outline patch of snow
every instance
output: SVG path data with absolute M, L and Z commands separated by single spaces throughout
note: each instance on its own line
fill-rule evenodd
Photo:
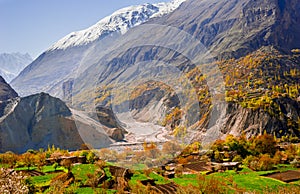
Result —
M 0 56 L 0 76 L 2 76 L 8 83 L 14 78 L 28 65 L 32 62 L 32 59 L 30 55 L 29 54 L 13 53 L 1 53 Z
M 173 0 L 173 1 L 165 3 L 149 4 L 149 3 L 141 5 L 127 7 L 119 10 L 115 12 L 111 15 L 104 18 L 94 25 L 84 30 L 73 32 L 63 38 L 54 44 L 48 51 L 59 49 L 65 49 L 70 47 L 81 46 L 88 44 L 100 38 L 108 35 L 113 32 L 119 32 L 124 35 L 130 28 L 137 26 L 149 20 L 150 18 L 159 17 L 172 12 L 180 6 L 185 0 Z

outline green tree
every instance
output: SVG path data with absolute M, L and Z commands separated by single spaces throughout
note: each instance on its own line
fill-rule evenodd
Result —
M 93 164 L 95 162 L 96 158 L 96 156 L 94 152 L 90 151 L 89 151 L 86 157 L 88 163 Z
M 243 158 L 244 158 L 251 153 L 249 151 L 249 145 L 247 140 L 245 136 L 246 135 L 243 135 L 239 137 L 235 137 L 232 135 L 228 135 L 226 138 L 224 143 L 229 147 L 229 151 L 236 151 L 238 155 L 239 155 Z

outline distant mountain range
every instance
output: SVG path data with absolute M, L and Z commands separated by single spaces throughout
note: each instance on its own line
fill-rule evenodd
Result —
M 33 60 L 29 54 L 13 53 L 7 54 L 9 53 L 4 53 L 0 54 L 0 76 L 1 76 L 8 82 L 9 82 L 17 76 L 26 66 L 30 64 Z

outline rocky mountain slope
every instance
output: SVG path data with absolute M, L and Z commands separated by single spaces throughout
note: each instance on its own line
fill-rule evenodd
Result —
M 300 86 L 299 52 L 295 49 L 300 47 L 299 31 L 300 27 L 300 2 L 296 0 L 265 1 L 235 0 L 206 0 L 200 1 L 190 0 L 185 2 L 173 12 L 158 18 L 154 18 L 130 30 L 124 34 L 118 33 L 94 42 L 83 57 L 78 51 L 88 50 L 82 46 L 57 50 L 54 54 L 50 52 L 43 55 L 22 73 L 13 83 L 21 89 L 21 83 L 29 83 L 33 80 L 37 83 L 46 78 L 50 84 L 41 86 L 31 85 L 36 89 L 46 88 L 50 91 L 60 91 L 51 80 L 56 80 L 57 85 L 64 82 L 64 92 L 68 97 L 72 96 L 72 106 L 88 111 L 96 109 L 100 122 L 111 124 L 110 119 L 124 113 L 141 122 L 150 122 L 165 126 L 171 134 L 178 136 L 185 135 L 188 142 L 194 139 L 210 142 L 229 133 L 237 135 L 246 132 L 248 136 L 258 134 L 266 131 L 280 137 L 285 136 L 293 138 L 299 138 L 299 92 Z M 80 61 L 80 67 L 76 70 L 76 75 L 62 80 L 60 72 L 70 72 L 69 63 L 65 60 L 64 55 L 70 55 L 74 61 Z M 61 67 L 52 72 L 47 72 L 39 78 L 27 72 L 46 72 L 46 63 L 50 64 L 59 63 Z M 127 120 L 121 120 L 125 125 Z M 57 56 L 61 57 L 58 61 Z
M 300 5 L 298 0 L 282 0 L 275 1 L 271 0 L 265 1 L 261 0 L 255 1 L 243 0 L 239 1 L 233 0 L 224 1 L 212 0 L 194 1 L 192 0 L 185 3 L 175 12 L 159 19 L 155 23 L 178 27 L 194 36 L 204 44 L 214 56 L 225 57 L 239 57 L 256 50 L 263 46 L 272 45 L 286 52 L 290 52 L 291 49 L 298 48 L 300 43 L 297 34 L 299 34 L 300 17 L 299 13 Z
M 17 97 L 17 95 L 7 83 L 1 82 L 0 87 L 3 88 L 3 85 L 11 90 L 7 90 L 5 95 L 1 90 L 0 113 L 0 152 L 10 151 L 17 152 L 24 152 L 29 149 L 47 148 L 49 146 L 54 145 L 61 148 L 73 150 L 78 149 L 84 144 L 87 144 L 96 148 L 107 147 L 114 141 L 109 136 L 102 126 L 92 119 L 91 118 L 87 119 L 84 114 L 72 111 L 66 106 L 64 102 L 47 94 L 42 93 L 22 98 Z M 116 139 L 115 133 L 109 129 L 109 132 L 111 136 Z
M 75 79 L 73 103 L 81 108 L 85 108 L 89 105 L 111 107 L 116 113 L 123 112 L 131 112 L 136 119 L 143 121 L 160 123 L 164 120 L 163 115 L 170 119 L 165 124 L 170 127 L 175 134 L 179 131 L 184 131 L 184 127 L 200 130 L 206 134 L 208 130 L 216 138 L 228 133 L 241 134 L 244 130 L 251 135 L 259 133 L 265 130 L 279 137 L 285 135 L 299 137 L 299 122 L 297 116 L 290 118 L 290 114 L 299 115 L 298 109 L 299 105 L 299 55 L 290 51 L 295 48 L 300 48 L 299 39 L 296 35 L 300 28 L 299 18 L 300 5 L 299 1 L 251 1 L 247 0 L 239 1 L 187 1 L 172 13 L 160 18 L 152 20 L 131 30 L 119 39 L 109 54 L 102 56 L 97 55 L 97 50 L 90 52 L 85 61 L 89 62 L 90 57 L 94 59 L 92 65 Z M 233 126 L 229 122 L 230 118 L 236 118 L 237 114 L 246 112 L 241 120 L 235 119 Z M 179 107 L 182 113 L 179 119 L 175 119 L 174 107 Z M 188 92 L 196 92 L 195 99 L 191 104 L 187 96 L 194 96 Z M 230 112 L 225 111 L 230 108 L 228 103 L 235 103 L 237 107 Z M 154 84 L 141 86 L 149 80 L 154 80 Z M 171 90 L 165 88 L 164 84 L 170 85 Z M 175 91 L 177 98 L 170 98 Z M 167 105 L 167 101 L 171 102 L 171 107 Z M 283 107 L 282 103 L 287 105 L 288 109 Z M 161 93 L 162 88 L 167 92 Z M 144 119 L 148 114 L 148 120 Z M 252 131 L 247 128 L 256 129 Z M 224 110 L 220 111 L 221 106 Z M 165 98 L 170 100 L 161 100 Z
M 98 54 L 101 55 L 106 51 L 106 48 L 114 42 L 116 38 L 125 33 L 130 29 L 143 23 L 153 18 L 160 17 L 174 11 L 184 0 L 175 0 L 169 3 L 147 4 L 128 7 L 117 11 L 111 15 L 101 20 L 96 24 L 85 30 L 74 32 L 61 39 L 41 55 L 23 71 L 21 73 L 11 84 L 18 92 L 22 96 L 28 95 L 40 92 L 47 92 L 57 97 L 63 98 L 63 90 L 62 90 L 64 82 L 68 82 L 74 78 L 78 72 L 78 68 L 86 68 L 82 62 L 83 58 L 88 54 L 90 50 L 94 49 L 95 44 L 102 44 Z
M 125 32 L 134 27 L 144 23 L 148 24 L 161 25 L 164 27 L 173 27 L 178 28 L 183 32 L 187 32 L 196 41 L 198 40 L 209 52 L 210 57 L 224 58 L 239 57 L 256 50 L 263 46 L 272 45 L 285 52 L 290 52 L 290 50 L 298 47 L 300 43 L 296 34 L 299 34 L 299 3 L 297 0 L 283 1 L 251 1 L 247 0 L 237 1 L 236 0 L 222 1 L 215 0 L 211 1 L 207 0 L 200 1 L 190 0 L 182 3 L 182 1 L 175 1 L 168 4 L 162 4 L 152 5 L 148 4 L 122 9 L 108 17 L 103 19 L 93 26 L 83 31 L 71 33 L 56 43 L 44 53 L 27 68 L 12 82 L 12 86 L 17 90 L 20 95 L 27 95 L 42 91 L 48 92 L 57 97 L 65 98 L 69 98 L 70 91 L 63 90 L 63 86 L 65 82 L 71 85 L 74 79 L 91 65 L 98 62 L 100 58 L 104 58 L 107 54 L 111 54 L 111 49 L 118 48 L 120 45 L 116 39 L 121 40 L 128 38 Z M 158 40 L 162 40 L 167 34 L 157 28 L 156 30 L 148 26 L 144 33 L 150 34 Z M 120 49 L 127 49 L 135 46 L 136 42 L 132 40 L 132 44 Z M 91 53 L 96 53 L 96 56 L 91 56 Z M 164 15 L 161 17 L 155 17 L 160 15 Z M 143 24 L 141 28 L 146 27 Z M 175 9 L 180 5 L 179 9 Z
M 18 95 L 11 87 L 9 84 L 7 84 L 4 78 L 0 76 L 0 101 L 4 101 L 17 97 Z
M 8 82 L 9 82 L 17 76 L 26 66 L 30 64 L 33 60 L 29 54 L 13 53 L 9 54 L 7 53 L 4 53 L 0 54 L 0 76 L 1 76 Z

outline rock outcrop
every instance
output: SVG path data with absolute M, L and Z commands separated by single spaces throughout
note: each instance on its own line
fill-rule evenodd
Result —
M 38 94 L 18 99 L 7 103 L 6 109 L 10 109 L 0 119 L 0 152 L 10 151 L 19 152 L 24 152 L 28 149 L 33 149 L 46 148 L 49 146 L 54 145 L 63 149 L 75 150 L 80 148 L 83 143 L 88 144 L 96 148 L 106 147 L 113 142 L 102 129 L 102 131 L 89 122 L 78 118 L 78 116 L 74 115 L 64 102 L 45 93 Z
M 3 79 L 4 78 L 0 76 L 0 101 L 4 101 L 18 97 L 18 94 L 12 89 L 10 85 L 6 83 L 7 82 Z
M 165 25 L 177 27 L 189 33 L 198 39 L 205 47 L 209 49 L 212 55 L 222 58 L 229 57 L 234 57 L 238 58 L 256 50 L 263 46 L 272 45 L 281 50 L 289 53 L 294 48 L 300 47 L 300 40 L 297 34 L 300 34 L 300 4 L 298 0 L 260 0 L 256 1 L 242 0 L 205 0 L 201 1 L 191 0 L 184 3 L 175 12 L 152 22 Z
M 242 107 L 240 104 L 231 102 L 217 105 L 211 109 L 207 118 L 203 122 L 199 122 L 192 127 L 190 127 L 200 131 L 195 135 L 189 137 L 195 141 L 201 141 L 209 144 L 217 139 L 226 137 L 226 135 L 231 134 L 235 136 L 239 136 L 245 134 L 248 138 L 266 133 L 271 134 L 279 138 L 283 136 L 287 136 L 300 137 L 300 132 L 298 129 L 299 125 L 297 121 L 300 115 L 300 102 L 288 98 L 280 98 L 274 99 L 274 103 L 280 104 L 280 108 L 281 114 L 273 112 L 270 113 L 262 108 L 253 109 Z M 214 120 L 215 115 L 218 115 L 218 119 Z

